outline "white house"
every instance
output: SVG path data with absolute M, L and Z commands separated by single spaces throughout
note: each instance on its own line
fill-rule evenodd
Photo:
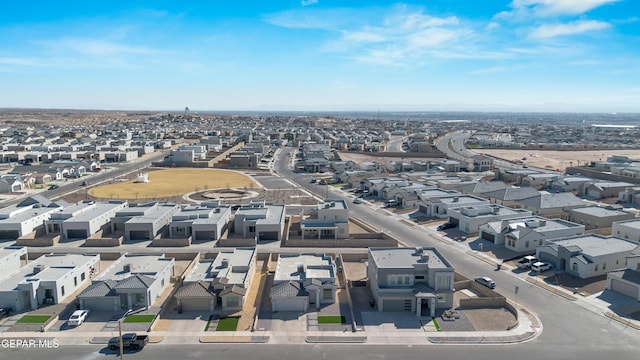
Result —
M 530 211 L 522 209 L 513 209 L 495 204 L 485 204 L 483 205 L 467 206 L 448 209 L 447 212 L 449 218 L 448 222 L 457 225 L 460 231 L 470 234 L 478 233 L 480 226 L 491 222 L 514 218 L 519 218 L 532 215 Z
M 537 258 L 550 263 L 554 265 L 556 269 L 563 271 L 581 278 L 586 278 L 603 275 L 610 271 L 622 269 L 626 266 L 626 259 L 631 253 L 631 251 L 637 248 L 638 244 L 631 241 L 611 236 L 607 237 L 597 234 L 587 234 L 573 237 L 553 240 L 547 240 L 544 245 L 537 248 L 536 253 Z
M 111 200 L 107 202 L 97 202 L 90 200 L 86 200 L 66 207 L 60 211 L 51 214 L 50 218 L 44 221 L 47 233 L 60 233 L 63 239 L 86 239 L 97 232 L 110 223 L 111 219 L 120 211 L 128 207 L 128 203 L 123 200 Z
M 334 303 L 335 299 L 337 283 L 336 278 L 336 266 L 331 257 L 323 254 L 280 254 L 277 262 L 273 285 L 269 292 L 273 312 L 280 311 L 291 311 L 304 312 L 308 310 L 309 306 L 314 305 L 316 309 L 320 309 L 321 305 Z
M 266 240 L 268 241 L 273 240 L 281 241 L 284 233 L 285 217 L 286 214 L 284 205 L 272 205 L 262 201 L 255 201 L 247 205 L 243 206 L 236 211 L 233 222 L 234 224 L 234 233 L 241 234 L 245 238 L 253 238 L 257 241 Z
M 327 199 L 317 205 L 316 209 L 301 212 L 300 219 L 302 235 L 302 239 L 343 239 L 349 237 L 349 210 L 346 201 L 341 199 Z
M 57 304 L 69 297 L 75 291 L 90 282 L 90 275 L 97 266 L 100 260 L 100 255 L 74 254 L 48 254 L 42 256 L 22 267 L 17 271 L 5 277 L 0 280 L 0 307 L 8 307 L 20 312 L 36 309 L 43 305 L 52 304 Z
M 631 240 L 640 243 L 640 219 L 631 219 L 629 220 L 618 221 L 612 223 L 612 230 L 611 234 L 618 237 Z
M 640 248 L 636 248 L 635 250 L 631 251 L 630 255 L 626 258 L 626 268 L 621 270 L 608 272 L 607 275 L 607 283 L 606 288 L 637 300 L 640 301 Z

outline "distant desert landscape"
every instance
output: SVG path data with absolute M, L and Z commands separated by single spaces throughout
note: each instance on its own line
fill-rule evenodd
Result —
M 523 160 L 523 164 L 528 166 L 563 171 L 568 167 L 573 166 L 580 166 L 588 163 L 592 161 L 606 160 L 609 156 L 616 155 L 627 156 L 633 158 L 640 158 L 640 150 L 600 150 L 578 151 L 537 150 L 533 150 L 491 149 L 475 149 L 474 151 L 481 153 L 511 161 Z
M 514 162 L 518 160 L 522 160 L 523 164 L 532 167 L 543 168 L 564 171 L 567 167 L 574 166 L 581 166 L 592 161 L 606 160 L 609 156 L 616 155 L 626 156 L 640 159 L 640 149 L 630 150 L 604 150 L 572 151 L 544 150 L 502 149 L 472 149 L 479 154 L 484 154 Z M 369 161 L 375 161 L 385 163 L 389 161 L 396 161 L 427 160 L 432 158 L 410 158 L 375 156 L 357 153 L 340 152 L 340 158 L 344 161 L 353 161 L 357 163 Z

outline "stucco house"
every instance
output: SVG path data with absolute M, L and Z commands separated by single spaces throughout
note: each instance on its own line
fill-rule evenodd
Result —
M 437 309 L 449 309 L 453 306 L 454 267 L 434 248 L 407 248 L 373 247 L 368 250 L 368 262 L 367 273 L 370 287 L 378 312 L 413 312 L 419 317 L 423 316 L 434 317 Z
M 273 312 L 284 311 L 306 312 L 312 304 L 317 309 L 321 308 L 322 304 L 330 304 L 335 302 L 337 284 L 335 263 L 331 257 L 323 254 L 279 254 L 272 287 L 269 291 L 269 296 Z
M 637 248 L 638 244 L 631 241 L 611 236 L 607 237 L 596 234 L 586 234 L 573 237 L 546 241 L 545 245 L 541 246 L 536 249 L 536 256 L 543 261 L 553 264 L 557 270 L 566 272 L 581 278 L 587 278 L 605 274 L 609 271 L 623 269 L 626 265 L 626 258 L 631 255 L 631 251 Z

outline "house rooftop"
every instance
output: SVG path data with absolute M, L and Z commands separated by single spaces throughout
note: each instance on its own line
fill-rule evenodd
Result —
M 425 255 L 428 256 L 426 263 L 430 269 L 446 269 L 452 267 L 444 257 L 434 248 L 374 248 L 369 248 L 369 253 L 376 264 L 378 268 L 412 268 L 416 265 L 425 263 Z
M 26 281 L 55 281 L 66 275 L 70 271 L 75 268 L 81 266 L 88 266 L 99 261 L 99 255 L 93 254 L 46 254 L 24 266 L 14 273 L 0 280 L 0 291 L 10 291 L 16 289 L 19 283 Z
M 595 206 L 589 206 L 589 207 L 570 209 L 569 212 L 574 213 L 583 214 L 592 216 L 601 217 L 603 218 L 608 217 L 624 215 L 629 215 L 631 214 L 621 210 L 611 209 L 603 207 Z
M 640 230 L 640 218 L 638 219 L 632 219 L 615 222 L 614 224 L 621 225 L 631 228 Z
M 201 260 L 195 265 L 190 274 L 185 278 L 185 282 L 207 281 L 212 282 L 216 279 L 227 278 L 227 284 L 232 284 L 243 285 L 250 269 L 251 263 L 255 257 L 255 248 L 236 248 L 231 251 L 223 251 L 217 254 L 216 259 L 207 259 Z
M 613 253 L 618 253 L 627 251 L 631 251 L 638 247 L 638 244 L 632 241 L 611 236 L 607 237 L 595 234 L 587 234 L 569 238 L 550 241 L 553 245 L 560 246 L 567 248 L 570 247 L 578 247 L 582 254 L 593 257 L 605 255 Z
M 135 254 L 125 254 L 107 268 L 96 278 L 94 280 L 102 281 L 107 280 L 121 280 L 133 275 L 145 275 L 155 277 L 158 273 L 163 271 L 167 266 L 173 266 L 174 262 L 174 258 L 167 258 L 163 255 Z
M 291 280 L 298 281 L 303 281 L 307 279 L 320 279 L 324 281 L 335 281 L 335 265 L 331 257 L 324 254 L 308 254 L 280 254 L 277 263 L 274 279 L 274 283 L 278 283 Z M 300 267 L 304 269 L 302 273 L 298 272 Z

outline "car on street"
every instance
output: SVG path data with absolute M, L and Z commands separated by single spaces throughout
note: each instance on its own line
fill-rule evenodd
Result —
M 12 309 L 10 308 L 0 308 L 0 319 L 1 319 L 10 315 L 12 311 Z
M 77 310 L 72 313 L 72 314 L 67 322 L 68 326 L 78 326 L 82 324 L 86 319 L 89 313 L 89 310 Z
M 53 184 L 49 186 L 48 189 L 49 190 L 54 190 L 59 188 L 59 185 L 55 184 Z
M 126 333 L 122 335 L 122 345 L 124 349 L 128 349 L 139 350 L 143 348 L 148 342 L 148 335 L 140 335 L 133 333 Z M 120 337 L 114 337 L 109 340 L 108 344 L 109 350 L 117 350 L 120 346 Z
M 457 227 L 455 226 L 457 225 L 447 222 L 438 226 L 437 229 L 439 231 L 445 230 L 449 229 Z
M 361 198 L 356 197 L 353 201 L 354 204 L 360 204 L 362 202 Z
M 473 280 L 478 283 L 491 289 L 493 289 L 496 287 L 496 283 L 490 278 L 485 276 L 480 276 L 482 277 L 477 277 Z
M 536 262 L 531 265 L 531 270 L 537 272 L 543 272 L 552 269 L 552 265 L 548 263 L 544 262 Z

